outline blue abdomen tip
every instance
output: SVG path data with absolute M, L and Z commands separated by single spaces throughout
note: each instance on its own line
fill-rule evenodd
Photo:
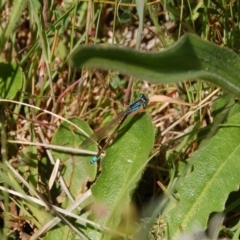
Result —
M 96 156 L 95 156 L 91 159 L 90 163 L 93 164 L 97 161 L 98 161 L 98 157 Z

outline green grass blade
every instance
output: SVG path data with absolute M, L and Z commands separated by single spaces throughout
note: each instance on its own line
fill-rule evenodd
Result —
M 13 34 L 15 29 L 19 23 L 22 13 L 28 2 L 29 1 L 23 0 L 19 1 L 13 1 L 13 5 L 10 16 L 9 21 L 8 21 L 6 26 L 1 34 L 0 41 L 0 49 L 2 50 L 6 42 L 10 36 L 11 35 Z

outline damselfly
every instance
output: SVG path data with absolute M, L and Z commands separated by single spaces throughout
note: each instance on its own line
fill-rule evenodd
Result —
M 100 155 L 101 155 L 107 146 L 108 146 L 123 123 L 130 114 L 138 110 L 142 107 L 145 108 L 148 102 L 148 98 L 143 94 L 140 94 L 140 98 L 136 100 L 132 103 L 129 106 L 126 110 L 122 112 L 114 119 L 112 121 L 85 140 L 83 142 L 80 147 L 81 148 L 85 148 L 90 144 L 93 142 L 97 142 L 108 135 L 109 131 L 112 131 L 113 127 L 116 127 L 110 135 L 105 142 L 104 146 L 98 151 L 97 155 L 92 158 L 90 162 L 92 164 L 99 160 Z

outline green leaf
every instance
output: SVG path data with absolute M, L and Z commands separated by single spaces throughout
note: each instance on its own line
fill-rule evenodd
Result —
M 196 152 L 195 152 L 190 160 L 193 164 L 193 172 L 183 179 L 181 179 L 177 188 L 180 200 L 179 204 L 166 215 L 166 219 L 168 222 L 170 237 L 176 237 L 182 232 L 193 232 L 197 226 L 198 227 L 206 228 L 209 215 L 214 212 L 219 212 L 224 210 L 225 203 L 230 192 L 238 190 L 240 181 L 240 163 L 239 159 L 240 153 L 240 144 L 239 140 L 240 132 L 240 114 L 238 113 L 229 119 L 225 127 L 220 129 L 216 135 L 206 144 Z
M 7 63 L 0 62 L 0 98 L 7 99 L 11 99 L 15 98 L 17 93 L 18 93 L 22 86 L 22 76 L 21 71 L 16 65 Z
M 63 146 L 63 150 L 60 152 L 53 149 L 53 154 L 55 158 L 59 158 L 64 165 L 64 169 L 62 173 L 65 180 L 73 196 L 75 196 L 80 193 L 81 193 L 82 189 L 81 189 L 88 180 L 93 181 L 95 177 L 96 173 L 96 165 L 90 164 L 90 159 L 91 161 L 92 156 L 88 155 L 81 155 L 72 153 L 68 153 L 64 152 L 64 147 L 68 147 L 67 146 L 75 148 L 79 148 L 80 144 L 86 137 L 80 132 L 68 123 L 64 122 L 60 126 L 54 135 L 52 139 L 52 144 L 57 145 Z M 89 134 L 92 134 L 92 131 L 86 123 L 82 121 L 77 118 L 73 118 L 69 120 Z M 97 150 L 95 146 L 91 145 L 91 150 Z
M 112 229 L 115 229 L 119 223 L 122 211 L 129 206 L 131 192 L 133 191 L 141 177 L 148 161 L 148 157 L 154 143 L 154 131 L 153 126 L 149 117 L 146 113 L 140 115 L 136 115 L 128 120 L 121 129 L 113 144 L 106 150 L 106 155 L 102 161 L 102 172 L 97 181 L 92 188 L 92 194 L 96 200 L 96 204 L 99 203 L 105 211 L 105 214 L 100 217 L 95 219 L 96 222 Z M 91 239 L 100 239 L 97 232 L 91 232 Z M 108 239 L 108 237 L 106 235 L 104 239 Z
M 72 239 L 76 240 L 79 239 L 78 236 L 77 236 L 72 232 L 74 231 L 71 231 L 67 225 L 61 225 L 61 227 L 57 228 L 51 229 L 51 231 L 47 231 L 49 232 L 45 235 L 43 239 L 46 240 L 61 240 L 59 239 L 63 240 Z
M 131 12 L 126 10 L 127 11 L 124 11 L 119 17 L 121 25 L 122 24 L 129 22 L 131 19 Z
M 177 43 L 165 50 L 158 53 L 145 53 L 123 48 L 100 46 L 79 47 L 72 55 L 71 61 L 74 67 L 83 67 L 110 69 L 116 70 L 129 75 L 142 79 L 148 79 L 148 81 L 158 83 L 171 83 L 192 78 L 200 78 L 211 82 L 224 88 L 238 96 L 240 96 L 240 76 L 239 72 L 240 66 L 240 59 L 237 54 L 227 48 L 223 48 L 209 42 L 205 41 L 194 35 L 189 34 L 185 34 Z

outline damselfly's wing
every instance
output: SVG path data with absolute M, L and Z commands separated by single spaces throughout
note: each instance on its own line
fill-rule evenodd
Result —
M 127 111 L 128 110 L 121 112 L 118 116 L 111 121 L 103 127 L 98 130 L 98 131 L 91 135 L 87 138 L 81 143 L 80 148 L 84 149 L 91 145 L 95 143 L 97 143 L 102 139 L 112 134 L 114 131 L 116 127 L 116 126 L 121 120 L 125 115 Z

